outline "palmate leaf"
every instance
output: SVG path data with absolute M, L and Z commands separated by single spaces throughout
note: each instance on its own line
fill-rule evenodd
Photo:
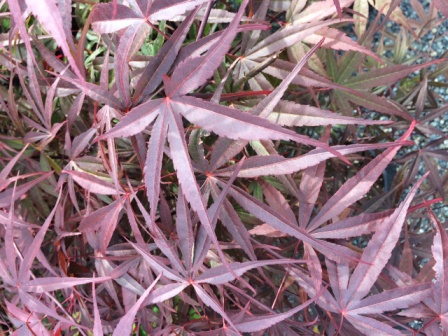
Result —
M 95 283 L 93 283 L 92 286 L 92 298 L 94 309 L 93 307 L 94 313 L 94 322 L 92 331 L 94 336 L 103 336 L 103 332 L 101 319 L 99 311 L 97 302 L 96 293 Z
M 274 109 L 269 115 L 267 119 L 270 121 L 283 126 L 319 126 L 341 124 L 347 125 L 352 124 L 375 125 L 391 123 L 387 121 L 368 120 L 359 118 L 343 116 L 329 111 L 324 110 L 311 106 L 298 104 L 288 101 L 280 101 Z
M 287 312 L 269 315 L 253 316 L 246 318 L 234 324 L 239 332 L 255 332 L 263 330 L 283 321 L 286 319 L 303 310 L 311 304 L 315 299 L 315 297 L 294 308 Z
M 197 295 L 202 301 L 204 304 L 210 307 L 215 311 L 221 315 L 234 330 L 236 330 L 236 328 L 233 323 L 233 322 L 228 316 L 225 312 L 220 303 L 215 299 L 210 296 L 202 287 L 197 285 L 193 285 L 194 288 Z
M 323 183 L 324 175 L 325 171 L 326 161 L 324 161 L 318 164 L 307 168 L 303 173 L 300 185 L 300 191 L 304 195 L 306 195 L 306 202 L 301 203 L 299 209 L 299 217 L 298 215 L 299 224 L 302 228 L 306 227 L 311 217 L 312 212 L 316 202 L 319 195 L 320 190 Z M 321 141 L 328 143 L 330 135 L 330 127 L 327 127 L 324 133 L 321 138 Z
M 163 273 L 160 273 L 159 275 L 144 292 L 136 303 L 127 312 L 120 320 L 114 331 L 113 336 L 127 335 L 132 333 L 132 324 L 133 326 L 135 316 L 140 308 L 142 304 L 158 282 Z
M 191 10 L 207 1 L 205 0 L 185 0 L 181 1 L 177 0 L 165 0 L 163 1 L 155 1 L 150 5 L 148 18 L 152 20 L 168 20 L 178 15 L 181 15 L 190 10 Z
M 444 60 L 436 60 L 429 62 L 425 63 L 411 66 L 407 65 L 399 65 L 389 66 L 368 71 L 368 72 L 355 76 L 348 80 L 344 82 L 345 86 L 360 90 L 366 89 L 370 89 L 377 86 L 386 85 L 390 85 L 397 82 L 402 78 L 414 72 L 432 65 L 437 64 Z
M 308 36 L 304 37 L 303 42 L 307 43 L 316 44 L 323 36 L 326 40 L 322 46 L 326 48 L 330 48 L 335 50 L 354 51 L 366 54 L 381 63 L 383 63 L 382 59 L 372 51 L 360 45 L 348 36 L 342 32 L 338 30 L 332 28 L 324 27 L 313 34 Z
M 316 239 L 303 229 L 292 223 L 281 214 L 261 202 L 260 201 L 244 191 L 234 186 L 229 192 L 229 195 L 241 206 L 250 213 L 272 227 L 290 236 L 292 236 L 312 246 L 317 250 L 331 259 L 335 259 L 339 262 L 343 262 L 348 263 L 352 261 L 357 261 L 358 254 L 348 248 L 325 241 L 323 241 Z M 223 182 L 217 181 L 219 186 Z
M 57 209 L 62 195 L 60 194 L 56 202 L 55 206 L 34 238 L 31 244 L 26 252 L 23 257 L 23 260 L 20 266 L 19 272 L 16 280 L 19 282 L 24 282 L 28 280 L 30 275 L 29 272 L 33 261 L 36 256 L 39 252 L 46 233 L 49 227 Z
M 431 290 L 430 283 L 404 285 L 363 299 L 370 291 L 388 260 L 397 241 L 410 204 L 425 176 L 417 182 L 401 205 L 385 220 L 379 226 L 363 253 L 361 259 L 350 278 L 349 277 L 349 267 L 328 261 L 326 263 L 332 288 L 336 302 L 326 290 L 317 303 L 325 309 L 335 312 L 335 302 L 338 307 L 339 313 L 360 331 L 366 334 L 391 335 L 402 335 L 399 331 L 384 323 L 360 314 L 373 314 L 391 310 L 410 307 L 427 297 Z M 292 274 L 312 298 L 317 291 L 311 284 L 311 279 L 300 271 L 294 270 Z
M 49 172 L 44 174 L 38 173 L 31 174 L 34 175 L 41 175 L 41 176 L 29 182 L 20 185 L 15 188 L 11 187 L 1 192 L 0 193 L 0 208 L 4 208 L 10 206 L 11 202 L 16 200 L 29 191 L 33 187 L 39 183 L 49 178 L 54 172 Z M 23 178 L 20 176 L 8 179 L 1 184 L 4 184 L 0 187 L 5 188 L 10 182 Z
M 102 34 L 115 32 L 136 24 L 143 24 L 148 25 L 148 21 L 151 22 L 165 20 L 169 20 L 186 12 L 192 10 L 207 0 L 187 0 L 183 1 L 173 0 L 165 0 L 163 1 L 148 2 L 142 9 L 140 6 L 134 6 L 136 11 L 124 5 L 115 3 L 101 4 L 97 4 L 93 10 L 91 16 L 92 25 L 95 31 Z
M 131 102 L 130 93 L 130 79 L 129 60 L 133 55 L 141 46 L 141 45 L 145 40 L 150 28 L 143 22 L 141 23 L 137 23 L 129 26 L 121 37 L 115 53 L 114 65 L 116 81 L 119 95 L 125 106 L 129 107 Z
M 386 311 L 405 308 L 412 306 L 417 302 L 426 298 L 431 292 L 431 283 L 424 283 L 420 284 L 412 284 L 404 287 L 400 287 L 377 294 L 366 298 L 353 305 L 350 311 L 350 315 L 369 314 L 378 314 Z
M 171 154 L 180 182 L 183 187 L 183 192 L 195 211 L 199 211 L 200 221 L 208 221 L 198 187 L 185 142 L 183 126 L 180 119 L 180 114 L 192 122 L 206 129 L 230 138 L 249 140 L 270 139 L 290 139 L 307 144 L 327 148 L 328 146 L 318 141 L 299 135 L 294 132 L 284 129 L 261 118 L 227 107 L 207 102 L 196 98 L 183 96 L 161 99 L 149 102 L 135 108 L 128 113 L 117 126 L 99 138 L 100 139 L 122 136 L 131 135 L 141 130 L 159 114 L 159 117 L 155 125 L 148 149 L 151 154 L 158 153 L 156 157 L 148 154 L 148 161 L 145 170 L 145 177 L 148 189 L 148 194 L 153 210 L 158 199 L 159 177 L 158 173 L 160 165 L 166 130 L 171 149 Z M 328 149 L 335 152 L 337 156 L 341 156 L 336 150 Z
M 320 20 L 326 17 L 329 17 L 337 13 L 338 10 L 334 4 L 334 0 L 326 0 L 324 1 L 320 1 L 314 2 L 302 10 L 296 10 L 293 14 L 292 19 L 296 22 L 300 23 L 315 22 Z M 353 2 L 353 0 L 339 0 L 340 7 L 343 8 L 349 7 Z
M 180 194 L 177 201 L 176 211 L 177 217 L 176 224 L 176 228 L 179 239 L 179 248 L 182 254 L 183 259 L 185 263 L 185 268 L 189 273 L 192 268 L 194 243 L 194 239 L 193 226 L 190 213 L 185 199 L 181 193 Z
M 171 97 L 186 94 L 197 88 L 204 83 L 207 79 L 211 77 L 213 73 L 219 65 L 230 46 L 236 34 L 236 30 L 245 8 L 249 0 L 244 0 L 241 5 L 237 14 L 225 31 L 215 43 L 210 47 L 205 55 L 196 57 L 194 56 L 189 57 L 179 64 L 174 70 L 170 80 L 164 84 L 167 95 Z
M 44 277 L 22 282 L 20 286 L 22 290 L 31 293 L 44 293 L 57 290 L 69 288 L 80 285 L 91 283 L 101 283 L 112 278 L 108 277 L 86 278 L 60 277 Z
M 43 0 L 38 2 L 31 0 L 26 0 L 27 6 L 38 19 L 48 32 L 50 32 L 55 41 L 62 49 L 76 75 L 83 80 L 84 76 L 75 60 L 73 56 L 74 51 L 71 46 L 74 46 L 71 34 L 67 35 L 66 32 L 59 8 L 54 1 L 48 0 Z M 17 2 L 17 0 L 12 0 L 13 2 Z
M 170 100 L 172 108 L 191 122 L 200 126 L 207 130 L 228 138 L 238 140 L 292 140 L 297 142 L 322 148 L 331 152 L 336 156 L 346 161 L 344 157 L 328 146 L 318 141 L 285 129 L 262 118 L 227 107 L 211 103 L 192 97 L 183 96 L 185 97 L 176 97 Z
M 94 141 L 96 141 L 118 137 L 132 136 L 141 132 L 157 117 L 163 103 L 163 99 L 157 99 L 155 100 L 151 100 L 140 105 L 132 109 L 126 116 L 121 119 L 120 123 L 106 133 L 99 137 Z
M 199 7 L 189 13 L 189 14 L 167 41 L 164 44 L 156 56 L 152 58 L 142 74 L 136 85 L 133 99 L 133 103 L 141 102 L 144 98 L 151 94 L 161 84 L 163 75 L 167 74 L 169 70 L 178 56 L 179 51 L 193 21 L 195 15 L 199 9 Z
M 154 220 L 155 214 L 160 192 L 160 173 L 162 164 L 163 154 L 167 136 L 168 129 L 168 125 L 166 107 L 165 110 L 161 112 L 156 122 L 153 127 L 150 140 L 148 144 L 148 150 L 144 169 L 146 189 L 151 211 L 151 219 Z
M 106 227 L 109 223 L 116 222 L 118 218 L 118 215 L 122 208 L 126 199 L 122 197 L 108 205 L 99 209 L 84 217 L 80 223 L 78 230 L 81 232 L 85 232 L 97 230 Z
M 92 11 L 91 16 L 92 26 L 95 31 L 101 34 L 110 33 L 126 28 L 134 24 L 144 23 L 145 20 L 143 15 L 134 11 L 125 5 L 108 3 L 109 4 L 97 4 Z
M 73 326 L 77 328 L 82 328 L 73 318 L 71 315 L 66 312 L 67 317 L 63 317 L 59 315 L 53 305 L 49 307 L 44 303 L 35 297 L 25 292 L 20 290 L 19 293 L 20 300 L 21 300 L 23 305 L 27 307 L 30 311 L 45 315 L 50 316 L 63 323 L 67 323 L 69 326 Z M 63 311 L 65 311 L 62 306 L 62 305 L 58 308 L 62 308 Z
M 400 147 L 388 148 L 384 153 L 383 153 L 372 160 L 369 164 L 364 167 L 353 177 L 346 182 L 327 202 L 312 221 L 310 223 L 308 227 L 311 230 L 317 227 L 328 220 L 336 216 L 349 206 L 364 196 L 376 180 L 383 172 L 395 156 Z M 400 139 L 400 141 L 406 140 L 411 134 L 414 128 L 415 123 L 411 125 L 411 126 Z
M 347 218 L 333 223 L 319 228 L 312 231 L 312 236 L 321 239 L 343 239 L 351 237 L 355 237 L 374 232 L 377 228 L 392 212 L 390 209 L 379 213 L 363 214 Z
M 306 154 L 292 159 L 285 158 L 279 155 L 261 156 L 254 156 L 246 159 L 242 166 L 238 175 L 240 177 L 256 177 L 266 175 L 274 175 L 289 174 L 308 168 L 325 161 L 335 156 L 333 154 L 322 149 L 315 149 Z M 414 142 L 394 142 L 396 143 L 359 144 L 344 146 L 333 146 L 331 147 L 344 155 L 350 154 L 367 150 L 377 150 L 377 149 L 394 147 L 402 145 L 412 145 Z M 221 169 L 214 172 L 215 176 L 225 177 L 231 175 L 234 170 L 233 166 Z
M 120 190 L 117 190 L 116 186 L 92 174 L 87 173 L 82 171 L 77 171 L 70 170 L 61 172 L 67 174 L 81 186 L 86 190 L 93 193 L 105 195 L 115 195 L 120 194 Z
M 351 276 L 344 299 L 344 304 L 351 310 L 356 304 L 356 303 L 366 296 L 377 279 L 380 273 L 390 257 L 392 250 L 395 246 L 400 234 L 402 226 L 406 218 L 407 212 L 413 198 L 427 174 L 417 182 L 400 206 L 395 210 L 393 214 L 380 225 L 365 249 L 360 262 Z
M 214 231 L 214 226 L 213 224 L 216 219 L 211 218 L 207 211 L 197 183 L 194 174 L 189 157 L 188 148 L 185 141 L 184 135 L 184 131 L 180 116 L 169 110 L 169 123 L 168 138 L 172 155 L 173 162 L 176 169 L 179 182 L 182 187 L 183 193 L 192 206 L 192 209 L 196 211 L 203 227 L 205 231 L 216 247 L 219 255 L 222 261 L 227 268 L 229 267 L 225 257 L 220 247 Z
M 119 111 L 125 108 L 123 105 L 113 94 L 99 86 L 94 84 L 83 81 L 80 81 L 69 77 L 61 76 L 61 78 L 77 87 L 81 90 L 83 94 L 87 95 L 93 99 L 105 104 Z M 60 76 L 55 74 L 53 75 Z
M 194 278 L 194 282 L 198 284 L 205 283 L 216 285 L 224 284 L 234 280 L 235 278 L 225 266 L 218 266 L 209 269 Z M 304 263 L 304 260 L 269 260 L 265 261 L 253 261 L 241 263 L 237 263 L 237 262 L 229 264 L 233 272 L 239 276 L 243 274 L 247 271 L 254 268 L 271 265 L 289 264 L 296 263 Z
M 317 22 L 306 24 L 289 25 L 264 39 L 250 50 L 244 57 L 253 60 L 273 54 L 302 40 L 307 36 L 308 36 L 322 28 L 335 23 L 339 20 L 333 20 L 331 21 Z

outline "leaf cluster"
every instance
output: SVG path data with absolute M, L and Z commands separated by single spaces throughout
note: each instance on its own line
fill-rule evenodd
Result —
M 1 3 L 0 90 L 0 317 L 3 330 L 22 335 L 300 335 L 442 335 L 448 332 L 448 238 L 443 213 L 448 198 L 446 132 L 437 125 L 446 114 L 446 99 L 436 90 L 448 76 L 448 61 L 418 52 L 414 58 L 405 53 L 419 40 L 444 22 L 445 2 L 434 0 L 426 10 L 418 1 L 409 1 L 420 19 L 408 20 L 400 8 L 400 1 L 340 0 L 245 0 L 238 2 L 198 0 L 134 0 L 101 2 L 94 0 L 5 0 Z M 400 26 L 399 34 L 389 31 L 387 22 Z

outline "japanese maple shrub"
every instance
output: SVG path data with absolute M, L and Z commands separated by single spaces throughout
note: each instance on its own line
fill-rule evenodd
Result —
M 448 175 L 437 168 L 447 159 L 445 133 L 434 125 L 446 112 L 444 97 L 433 89 L 448 70 L 446 59 L 416 52 L 413 58 L 405 53 L 418 40 L 444 23 L 447 6 L 436 0 L 425 9 L 418 1 L 410 1 L 420 20 L 408 20 L 399 7 L 401 1 L 339 0 L 311 1 L 301 0 L 221 2 L 206 0 L 115 0 L 107 2 L 78 0 L 4 0 L 0 2 L 2 30 L 0 108 L 0 279 L 1 324 L 4 330 L 19 335 L 297 335 L 317 333 L 323 335 L 441 335 L 448 332 L 448 238 L 441 208 L 446 200 Z M 401 30 L 398 34 L 388 29 L 390 21 Z M 423 162 L 428 173 L 422 174 L 419 162 Z

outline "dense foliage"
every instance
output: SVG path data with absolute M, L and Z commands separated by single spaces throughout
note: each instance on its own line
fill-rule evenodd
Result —
M 419 20 L 407 19 L 396 0 L 273 0 L 232 2 L 204 0 L 2 0 L 1 4 L 0 91 L 0 319 L 3 330 L 19 335 L 285 335 L 441 335 L 448 332 L 448 238 L 444 214 L 448 191 L 446 135 L 438 125 L 448 110 L 443 92 L 448 74 L 448 61 L 414 48 L 421 38 L 443 24 L 448 13 L 446 0 L 432 1 L 426 8 L 417 0 L 410 0 Z

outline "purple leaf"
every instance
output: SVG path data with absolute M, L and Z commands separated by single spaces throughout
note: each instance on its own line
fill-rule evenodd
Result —
M 226 163 L 235 156 L 240 153 L 242 149 L 246 146 L 247 142 L 243 141 L 239 142 L 224 137 L 220 137 L 216 142 L 210 160 L 210 170 L 215 171 L 219 167 Z
M 182 123 L 181 117 L 173 111 L 169 111 L 169 124 L 168 139 L 170 146 L 174 166 L 177 172 L 178 179 L 183 191 L 183 193 L 191 205 L 192 209 L 196 211 L 203 227 L 214 244 L 220 257 L 222 262 L 228 267 L 225 255 L 222 251 L 214 231 L 213 220 L 210 220 L 209 214 L 208 214 L 198 186 L 196 180 L 189 156 L 188 150 L 184 136 L 185 132 Z M 217 216 L 217 211 L 213 215 Z
M 340 304 L 338 300 L 335 300 L 328 290 L 329 289 L 324 289 L 319 297 L 318 293 L 311 278 L 303 273 L 300 269 L 294 268 L 290 272 L 295 279 L 298 283 L 306 292 L 311 298 L 317 297 L 317 303 L 323 307 L 327 310 L 334 313 L 340 311 Z M 342 266 L 344 267 L 348 269 L 348 266 Z
M 208 182 L 205 187 L 209 186 L 210 191 L 204 192 L 204 199 L 209 198 L 209 193 L 211 193 L 214 200 L 214 202 L 208 210 L 209 217 L 211 217 L 211 230 L 207 227 L 203 226 L 199 227 L 199 230 L 196 235 L 196 240 L 194 250 L 193 263 L 194 265 L 193 272 L 196 272 L 202 264 L 210 248 L 211 240 L 217 245 L 218 252 L 222 258 L 223 254 L 214 235 L 210 238 L 212 230 L 214 232 L 220 211 L 227 202 L 226 197 L 236 177 L 240 167 L 244 159 L 237 164 L 234 173 L 225 185 L 218 197 L 217 185 L 214 185 L 212 177 L 210 180 L 210 187 Z M 237 276 L 231 269 L 227 262 L 223 258 L 224 264 L 232 275 Z
M 149 11 L 149 18 L 154 21 L 165 20 L 170 20 L 176 16 L 181 15 L 187 11 L 191 10 L 198 6 L 207 1 L 208 0 L 181 0 L 183 1 L 175 0 L 166 0 L 162 1 L 154 1 L 151 5 Z
M 83 81 L 79 81 L 75 79 L 67 77 L 61 76 L 61 78 L 77 87 L 86 95 L 97 101 L 105 104 L 117 110 L 121 110 L 123 107 L 122 103 L 113 95 L 108 91 L 104 89 L 97 85 Z M 53 74 L 57 76 L 59 75 Z
M 297 75 L 302 68 L 308 61 L 317 49 L 317 48 L 321 46 L 325 39 L 323 39 L 312 48 L 306 54 L 301 60 L 294 68 L 291 72 L 281 83 L 275 90 L 264 99 L 255 107 L 252 109 L 251 113 L 259 116 L 263 118 L 268 117 L 271 112 L 280 100 L 284 93 L 287 89 L 289 85 L 292 81 Z
M 67 120 L 69 129 L 71 126 L 72 128 L 73 123 L 74 123 L 77 116 L 79 116 L 85 98 L 85 94 L 84 93 L 80 93 L 76 98 L 72 104 L 68 113 Z
M 35 258 L 39 251 L 47 231 L 58 207 L 62 194 L 60 194 L 53 209 L 47 218 L 39 231 L 34 238 L 32 243 L 29 247 L 26 253 L 23 257 L 23 260 L 20 267 L 18 277 L 17 279 L 22 282 L 23 281 L 28 280 L 29 276 L 25 276 L 27 275 Z
M 161 84 L 163 75 L 167 73 L 173 64 L 192 23 L 195 15 L 199 9 L 199 7 L 190 13 L 171 36 L 168 41 L 166 41 L 158 53 L 149 62 L 136 85 L 133 100 L 134 103 L 141 101 L 145 97 L 151 94 Z
M 380 314 L 386 311 L 391 311 L 410 307 L 418 303 L 428 297 L 431 293 L 431 283 L 410 285 L 389 290 L 383 292 L 366 298 L 351 306 L 349 313 L 350 315 L 365 314 Z
M 108 138 L 131 136 L 136 134 L 144 130 L 157 116 L 161 108 L 161 105 L 165 103 L 161 98 L 156 100 L 151 100 L 132 109 L 126 116 L 121 119 L 120 123 L 111 130 L 97 138 L 96 141 L 102 140 Z
M 14 158 L 10 159 L 10 160 L 6 166 L 4 166 L 0 172 L 0 190 L 2 190 L 8 185 L 4 183 L 13 168 L 20 158 L 22 158 L 23 154 L 28 147 L 28 145 L 25 145 L 22 150 L 15 155 Z
M 290 160 L 278 155 L 262 156 L 254 156 L 246 159 L 239 173 L 238 177 L 256 177 L 264 175 L 275 175 L 290 174 L 318 164 L 335 156 L 331 153 L 321 149 L 315 149 L 306 154 Z M 332 146 L 332 148 L 344 155 L 350 154 L 367 150 L 376 150 L 382 148 L 396 147 L 397 146 L 413 144 L 412 142 L 404 142 L 396 143 L 359 144 L 344 146 Z M 219 170 L 214 174 L 217 176 L 229 176 L 233 170 L 233 166 L 225 169 Z
M 321 21 L 324 18 L 331 16 L 337 13 L 337 9 L 334 5 L 334 0 L 326 0 L 314 2 L 308 6 L 303 10 L 302 10 L 294 16 L 294 21 L 300 23 Z M 339 0 L 340 7 L 343 8 L 350 6 L 353 2 L 353 0 Z
M 348 100 L 353 103 L 367 108 L 377 112 L 383 113 L 389 115 L 393 115 L 401 117 L 405 120 L 412 121 L 413 119 L 411 115 L 403 108 L 403 109 L 398 106 L 398 103 L 393 103 L 389 100 L 384 97 L 380 97 L 372 93 L 365 91 L 358 91 L 354 92 L 337 92 L 341 97 L 341 99 Z
M 0 208 L 6 207 L 10 205 L 12 200 L 16 200 L 18 199 L 32 188 L 41 182 L 49 178 L 54 172 L 48 172 L 37 178 L 29 182 L 23 184 L 15 188 L 14 197 L 13 194 L 13 189 L 11 188 L 4 191 L 0 193 Z M 5 181 L 9 184 L 9 180 Z M 14 177 L 11 181 L 15 179 Z
M 142 304 L 150 293 L 159 280 L 163 273 L 160 273 L 158 277 L 154 280 L 141 296 L 138 301 L 134 304 L 120 320 L 120 321 L 115 328 L 114 333 L 113 331 L 113 336 L 130 335 L 132 332 L 132 328 L 134 321 L 135 316 L 140 308 Z
M 172 158 L 183 193 L 191 205 L 193 210 L 197 211 L 202 224 L 208 227 L 209 233 L 213 232 L 209 218 L 207 214 L 193 170 L 184 136 L 185 132 L 182 123 L 181 117 L 172 111 L 168 111 L 168 116 L 169 124 L 168 139 L 170 146 Z
M 104 252 L 106 248 L 111 237 L 110 235 L 114 231 L 110 229 L 115 228 L 117 223 L 119 214 L 123 207 L 123 205 L 126 199 L 123 196 L 107 206 L 101 208 L 95 211 L 82 219 L 78 228 L 78 231 L 86 233 L 91 232 L 95 230 L 99 230 L 98 238 L 100 239 L 100 246 L 102 246 L 102 251 Z
M 32 57 L 28 54 L 27 55 L 27 65 L 29 84 L 29 90 L 32 97 L 37 107 L 41 113 L 44 111 L 44 107 L 42 99 L 39 85 L 37 79 Z M 44 121 L 47 128 L 49 128 L 48 117 L 44 115 Z
M 41 293 L 63 289 L 85 284 L 92 283 L 102 282 L 110 279 L 110 277 L 86 278 L 77 278 L 69 277 L 65 278 L 53 277 L 48 277 L 44 278 L 39 278 L 32 280 L 23 282 L 20 288 L 28 292 Z
M 302 40 L 320 29 L 329 25 L 339 22 L 338 20 L 329 20 L 322 22 L 317 22 L 306 24 L 295 24 L 286 26 L 264 39 L 253 48 L 249 52 L 246 57 L 253 60 L 269 55 L 271 55 Z
M 344 219 L 317 229 L 311 232 L 313 237 L 321 239 L 344 239 L 368 234 L 375 231 L 380 224 L 392 214 L 392 210 L 388 210 L 378 213 L 364 213 L 360 215 Z
M 235 276 L 230 273 L 226 266 L 222 265 L 205 270 L 201 275 L 195 277 L 194 280 L 195 284 L 206 283 L 217 285 L 224 284 L 234 280 Z M 247 262 L 241 263 L 230 263 L 229 265 L 232 270 L 239 276 L 245 273 L 245 272 L 254 268 L 272 265 L 290 264 L 298 262 L 305 262 L 301 260 L 282 260 L 276 259 L 278 260 L 254 261 Z
M 333 2 L 336 8 L 338 15 L 339 19 L 342 19 L 342 12 L 341 5 L 339 1 L 340 0 L 333 0 Z
M 135 244 L 131 243 L 130 243 L 149 265 L 158 276 L 162 272 L 164 276 L 171 280 L 176 281 L 176 282 L 185 284 L 185 280 L 174 271 L 170 269 L 162 263 L 156 259 L 151 254 Z
M 93 336 L 103 336 L 103 329 L 100 315 L 97 302 L 96 293 L 95 283 L 93 281 L 92 286 L 92 298 L 94 309 L 93 307 L 94 313 L 94 319 L 93 332 Z
M 282 126 L 317 126 L 335 124 L 349 125 L 352 124 L 364 125 L 387 124 L 392 122 L 386 121 L 368 120 L 360 118 L 348 117 L 307 105 L 302 105 L 287 101 L 280 101 L 267 118 L 270 121 Z
M 324 263 L 326 264 L 332 291 L 333 291 L 334 297 L 340 306 L 342 305 L 343 297 L 346 292 L 349 280 L 350 274 L 350 270 L 348 266 L 342 264 L 338 264 L 326 258 Z
M 62 73 L 65 69 L 65 76 L 71 78 L 76 79 L 76 75 L 68 68 L 67 70 L 67 65 L 61 60 L 51 51 L 44 46 L 39 40 L 35 39 L 34 42 L 34 46 L 38 49 L 39 53 L 45 60 L 54 70 L 55 71 L 59 73 Z
M 70 315 L 68 315 L 68 319 L 58 315 L 54 307 L 51 309 L 39 300 L 33 296 L 25 292 L 20 290 L 19 293 L 20 299 L 25 306 L 32 312 L 35 312 L 39 314 L 44 314 L 52 317 L 64 323 L 67 323 L 69 326 L 73 326 L 77 328 L 83 328 L 79 325 L 78 325 Z M 60 308 L 64 308 L 61 305 Z
M 448 16 L 448 4 L 447 0 L 434 0 L 434 4 L 437 8 L 447 19 Z
M 176 211 L 177 217 L 176 224 L 176 228 L 179 240 L 178 242 L 180 250 L 181 250 L 183 259 L 185 263 L 185 268 L 188 272 L 192 269 L 192 265 L 193 257 L 192 253 L 194 246 L 194 240 L 193 225 L 191 221 L 190 213 L 186 202 L 180 189 L 177 202 Z
M 220 38 L 207 52 L 204 56 L 195 57 L 191 57 L 180 63 L 174 70 L 168 85 L 165 85 L 165 89 L 167 96 L 171 97 L 184 95 L 194 90 L 204 83 L 208 78 L 212 76 L 214 71 L 219 65 L 228 49 L 236 34 L 236 29 L 243 14 L 248 1 L 249 0 L 244 0 L 241 5 L 237 14 Z M 184 6 L 186 5 L 182 2 L 177 4 Z M 175 2 L 177 0 L 166 0 Z M 204 2 L 201 0 L 197 3 Z
M 225 319 L 229 324 L 231 326 L 235 329 L 236 329 L 232 321 L 227 315 L 219 303 L 218 303 L 210 297 L 208 293 L 201 287 L 197 285 L 193 284 L 193 286 L 197 295 L 202 301 L 204 304 L 210 307 L 215 311 L 221 315 L 221 317 Z
M 432 247 L 431 247 L 433 256 L 435 260 L 435 264 L 433 268 L 435 272 L 435 276 L 436 280 L 433 284 L 434 292 L 434 297 L 436 313 L 441 314 L 446 314 L 448 311 L 448 301 L 447 297 L 448 293 L 448 236 L 445 229 L 437 219 L 431 209 L 430 212 L 430 216 L 435 224 L 437 230 Z
M 350 79 L 345 85 L 351 88 L 360 89 L 358 90 L 366 89 L 370 89 L 377 86 L 388 85 L 395 83 L 404 77 L 414 72 L 419 70 L 441 62 L 443 60 L 437 60 L 425 63 L 412 66 L 406 65 L 399 65 L 389 66 L 382 68 L 371 70 L 365 73 Z
M 84 77 L 81 72 L 72 55 L 73 51 L 70 47 L 67 41 L 72 38 L 71 34 L 67 36 L 64 31 L 64 25 L 59 10 L 54 1 L 48 0 L 44 0 L 37 2 L 33 0 L 25 0 L 29 8 L 55 40 L 57 44 L 61 47 L 71 66 L 78 77 L 83 79 Z M 73 42 L 70 44 L 74 45 Z
M 313 209 L 318 197 L 322 184 L 325 171 L 326 161 L 324 161 L 316 165 L 307 168 L 303 173 L 300 185 L 300 191 L 306 198 L 306 202 L 301 202 L 304 204 L 300 204 L 299 211 L 299 223 L 302 228 L 305 228 L 307 225 L 311 216 Z M 327 127 L 324 133 L 321 138 L 321 141 L 328 143 L 330 135 L 330 127 Z
M 265 139 L 276 140 L 293 140 L 299 143 L 325 148 L 327 150 L 333 151 L 329 147 L 318 141 L 296 133 L 269 122 L 262 118 L 231 108 L 211 103 L 192 97 L 175 97 L 169 101 L 174 110 L 181 114 L 191 122 L 217 134 L 223 136 L 236 140 L 240 139 L 247 140 L 261 140 Z M 334 150 L 340 158 L 340 154 Z
M 97 4 L 92 11 L 91 17 L 92 19 L 92 26 L 95 31 L 101 34 L 112 33 L 117 31 L 128 27 L 132 25 L 145 22 L 144 18 L 136 13 L 128 7 L 121 4 L 115 4 L 116 9 L 114 14 L 114 4 L 110 3 L 108 4 Z
M 290 223 L 297 224 L 296 216 L 292 210 L 288 202 L 278 190 L 270 184 L 260 179 L 259 183 L 263 189 L 263 193 L 266 199 L 266 202 L 277 212 L 282 214 L 288 219 Z
M 359 264 L 355 269 L 348 285 L 347 294 L 344 298 L 345 303 L 351 309 L 355 303 L 366 296 L 377 279 L 383 268 L 389 259 L 392 251 L 395 246 L 400 234 L 402 226 L 406 218 L 408 208 L 421 183 L 427 175 L 418 181 L 409 193 L 406 198 L 390 217 L 380 225 L 368 244 L 363 253 Z
M 347 262 L 357 260 L 355 253 L 341 246 L 317 240 L 312 237 L 304 230 L 289 222 L 283 215 L 279 214 L 269 207 L 237 187 L 233 187 L 229 192 L 229 195 L 245 209 L 264 222 L 270 225 L 274 228 L 284 233 L 297 238 L 311 245 L 329 258 Z
M 245 318 L 241 322 L 235 323 L 235 327 L 236 327 L 238 331 L 247 333 L 260 331 L 266 329 L 291 317 L 295 314 L 303 310 L 311 304 L 316 299 L 314 298 L 306 301 L 302 304 L 286 312 L 282 313 L 275 314 L 269 315 L 253 316 Z
M 152 129 L 151 136 L 149 141 L 144 170 L 144 175 L 147 194 L 150 206 L 151 219 L 154 220 L 159 199 L 160 189 L 160 175 L 163 157 L 163 152 L 165 147 L 168 129 L 167 115 L 166 111 L 167 109 L 166 105 L 163 105 L 158 118 Z
M 389 336 L 402 336 L 403 334 L 399 331 L 384 323 L 376 320 L 372 318 L 359 315 L 348 315 L 344 317 L 351 323 L 359 330 L 366 335 Z
M 71 171 L 62 171 L 62 173 L 66 173 L 70 175 L 73 179 L 75 181 L 82 187 L 88 191 L 96 194 L 107 195 L 116 195 L 120 194 L 120 191 L 116 189 L 116 186 L 100 178 L 88 173 L 81 171 L 75 171 L 69 170 Z
M 323 37 L 325 37 L 325 41 L 322 47 L 338 50 L 351 51 L 355 51 L 363 53 L 370 56 L 380 63 L 384 64 L 383 60 L 379 56 L 369 49 L 360 45 L 348 36 L 341 31 L 333 28 L 325 27 L 311 35 L 304 38 L 303 42 L 314 44 L 318 42 Z
M 123 35 L 121 37 L 115 55 L 114 64 L 116 83 L 120 97 L 126 106 L 130 106 L 130 87 L 129 78 L 130 73 L 128 61 L 136 50 L 134 44 L 140 47 L 147 35 L 141 33 L 145 32 L 141 28 L 147 28 L 144 22 L 136 24 L 134 24 L 127 28 Z
M 96 128 L 92 128 L 87 131 L 83 133 L 82 133 L 74 138 L 72 143 L 70 153 L 71 151 L 71 158 L 75 158 L 79 156 L 84 149 L 88 146 L 90 141 L 95 134 L 96 132 Z
M 383 153 L 374 159 L 364 167 L 353 177 L 346 182 L 326 203 L 309 225 L 309 229 L 312 230 L 328 220 L 336 216 L 365 195 L 376 180 L 380 176 L 399 150 L 400 146 L 388 149 Z M 412 124 L 408 131 L 401 137 L 399 141 L 404 141 L 412 132 L 414 128 Z
M 177 283 L 165 285 L 158 288 L 153 291 L 147 298 L 145 304 L 147 304 L 163 302 L 177 295 L 190 285 L 189 283 L 183 282 L 181 283 Z

